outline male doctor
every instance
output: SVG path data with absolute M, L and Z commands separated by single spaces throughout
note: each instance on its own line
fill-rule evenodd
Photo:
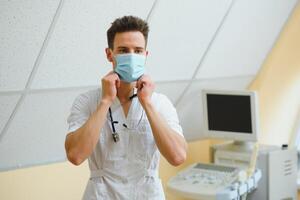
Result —
M 146 57 L 149 53 L 146 49 L 149 28 L 145 20 L 132 16 L 125 16 L 115 20 L 107 31 L 108 47 L 105 49 L 108 61 L 112 63 L 112 71 L 102 78 L 102 90 L 98 89 L 88 91 L 77 96 L 72 106 L 70 115 L 67 120 L 69 124 L 69 133 L 66 137 L 65 147 L 68 160 L 75 165 L 79 165 L 88 158 L 89 166 L 91 173 L 83 198 L 85 200 L 149 200 L 165 200 L 161 181 L 158 176 L 158 171 L 160 152 L 169 163 L 175 166 L 182 164 L 186 158 L 187 145 L 182 133 L 175 108 L 165 95 L 154 92 L 154 84 L 150 77 L 144 74 Z

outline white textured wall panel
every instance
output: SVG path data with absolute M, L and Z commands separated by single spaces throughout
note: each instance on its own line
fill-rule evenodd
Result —
M 1 134 L 3 129 L 9 118 L 16 105 L 17 102 L 20 97 L 20 95 L 1 95 L 0 98 L 0 137 L 1 139 Z
M 43 43 L 49 27 L 59 3 L 59 0 L 43 0 L 45 1 L 35 0 L 26 1 L 18 0 L 1 0 L 0 3 L 0 59 L 0 91 L 16 90 L 20 90 L 24 88 L 26 83 Z
M 203 125 L 203 118 L 202 99 L 201 95 L 202 89 L 223 89 L 234 90 L 236 89 L 241 90 L 246 89 L 249 83 L 253 79 L 253 75 L 248 77 L 243 77 L 216 79 L 200 80 L 193 82 L 191 86 L 186 94 L 183 98 L 181 102 L 177 106 L 177 110 L 181 124 L 182 124 L 184 136 L 190 141 L 195 140 L 206 138 L 202 129 Z
M 271 49 L 297 1 L 298 0 L 236 0 L 230 13 L 222 28 L 217 36 L 215 41 L 212 46 L 198 73 L 197 78 L 223 77 L 226 76 L 253 75 L 257 73 L 267 55 Z
M 58 22 L 52 35 L 44 57 L 39 67 L 31 88 L 51 88 L 64 87 L 83 86 L 96 85 L 100 84 L 101 77 L 105 75 L 108 71 L 112 69 L 111 64 L 107 62 L 104 49 L 107 47 L 106 31 L 109 27 L 111 22 L 116 18 L 125 15 L 135 15 L 145 19 L 150 11 L 153 4 L 153 0 L 129 0 L 123 1 L 121 0 L 107 1 L 92 0 L 88 2 L 79 0 L 66 1 L 63 6 Z
M 5 134 L 0 143 L 0 170 L 26 166 L 30 165 L 41 164 L 58 161 L 61 161 L 65 159 L 64 141 L 67 133 L 67 118 L 70 112 L 70 109 L 75 98 L 78 94 L 83 92 L 86 90 L 82 90 L 78 91 L 65 91 L 44 93 L 30 94 L 25 98 L 20 108 L 10 126 L 7 133 Z
M 179 82 L 173 81 L 175 82 L 160 82 L 156 84 L 156 88 L 155 91 L 166 95 L 172 102 L 174 105 L 176 101 L 182 93 L 184 89 L 187 85 L 188 81 L 177 81 Z
M 190 79 L 215 33 L 230 6 L 231 0 L 189 0 L 185 1 L 175 0 L 163 0 L 158 2 L 152 16 L 149 21 L 150 27 L 150 31 L 148 48 L 150 52 L 147 62 L 148 71 L 156 81 L 183 80 Z

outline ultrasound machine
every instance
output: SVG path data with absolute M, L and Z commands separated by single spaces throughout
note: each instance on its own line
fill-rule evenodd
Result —
M 257 93 L 252 91 L 242 91 L 202 90 L 203 114 L 203 130 L 206 138 L 225 140 L 220 144 L 215 144 L 210 147 L 210 151 L 211 163 L 204 163 L 198 162 L 191 165 L 181 171 L 175 176 L 168 181 L 168 189 L 171 193 L 188 199 L 209 200 L 242 200 L 246 199 L 253 200 L 297 200 L 297 152 L 295 148 L 287 148 L 286 146 L 258 145 L 259 126 Z

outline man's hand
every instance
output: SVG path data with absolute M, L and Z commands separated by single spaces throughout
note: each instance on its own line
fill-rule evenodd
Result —
M 102 99 L 110 104 L 111 104 L 116 97 L 117 93 L 117 88 L 121 87 L 120 86 L 120 81 L 119 76 L 114 72 L 112 71 L 107 74 L 107 75 L 102 78 Z
M 154 83 L 148 75 L 144 75 L 137 81 L 136 86 L 138 90 L 137 93 L 137 95 L 141 104 L 143 105 L 151 101 L 151 97 L 155 87 Z

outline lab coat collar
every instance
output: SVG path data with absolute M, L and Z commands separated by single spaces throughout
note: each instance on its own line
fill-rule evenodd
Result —
M 122 114 L 123 113 L 125 119 L 125 116 L 120 102 L 118 98 L 116 97 L 113 102 L 111 106 L 110 105 L 112 112 L 113 113 L 119 109 L 121 109 Z M 128 119 L 131 115 L 131 111 L 132 109 L 135 105 L 137 97 L 133 98 L 128 112 L 127 117 Z M 133 94 L 136 94 L 137 92 L 137 88 L 134 87 L 133 90 Z

